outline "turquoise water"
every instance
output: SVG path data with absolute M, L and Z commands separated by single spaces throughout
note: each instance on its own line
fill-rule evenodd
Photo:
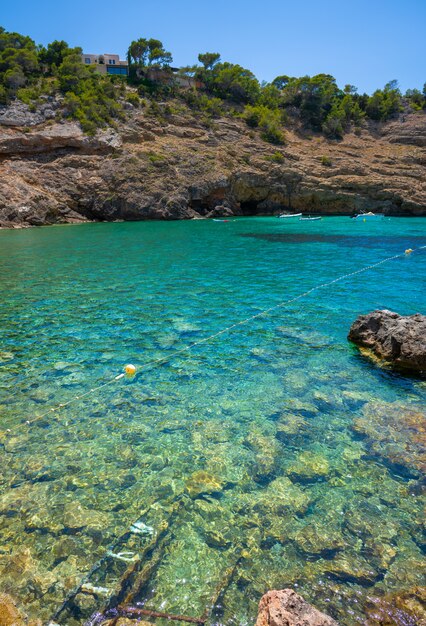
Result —
M 93 224 L 0 232 L 0 457 L 1 461 L 0 530 L 0 591 L 12 594 L 30 616 L 48 621 L 100 559 L 100 567 L 87 581 L 103 591 L 79 593 L 54 620 L 60 624 L 83 624 L 93 613 L 103 609 L 129 563 L 113 556 L 103 560 L 108 549 L 149 567 L 131 589 L 131 601 L 151 609 L 199 617 L 212 602 L 215 624 L 253 624 L 260 595 L 270 588 L 293 587 L 346 625 L 365 623 L 365 614 L 378 600 L 422 584 L 422 502 L 420 480 L 424 462 L 426 381 L 403 377 L 370 362 L 346 341 L 347 331 L 358 314 L 385 307 L 406 314 L 426 311 L 426 250 L 390 262 L 319 291 L 150 368 L 141 367 L 323 282 L 426 243 L 426 220 L 417 218 L 365 223 L 335 217 L 316 222 L 289 222 L 272 218 L 243 218 L 224 223 L 207 221 Z M 126 362 L 135 364 L 139 373 L 75 399 L 118 375 Z M 136 519 L 148 526 L 141 534 L 127 532 Z M 49 414 L 51 408 L 70 401 L 70 405 Z M 399 624 L 415 624 L 404 613 Z

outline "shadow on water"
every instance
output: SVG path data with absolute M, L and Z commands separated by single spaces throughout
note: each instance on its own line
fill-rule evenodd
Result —
M 363 247 L 387 248 L 391 245 L 403 246 L 407 241 L 407 237 L 393 236 L 370 236 L 312 233 L 294 233 L 289 232 L 285 233 L 245 233 L 239 234 L 240 237 L 251 238 L 267 241 L 273 243 L 288 243 L 292 244 L 309 243 L 333 243 L 347 247 L 352 247 L 356 248 Z M 411 236 L 409 239 L 411 245 L 416 247 L 426 245 L 426 237 L 420 236 Z

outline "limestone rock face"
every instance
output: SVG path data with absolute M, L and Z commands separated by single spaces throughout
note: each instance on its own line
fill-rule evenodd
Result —
M 388 124 L 366 124 L 362 131 L 346 134 L 341 142 L 333 142 L 320 135 L 303 139 L 296 121 L 286 129 L 287 146 L 280 150 L 277 162 L 277 147 L 267 143 L 242 120 L 221 118 L 205 123 L 187 106 L 178 115 L 165 113 L 157 118 L 138 108 L 126 109 L 125 118 L 116 122 L 116 127 L 100 131 L 94 136 L 86 136 L 77 123 L 61 117 L 61 100 L 47 98 L 33 110 L 18 100 L 0 110 L 0 227 L 19 227 L 88 221 L 146 220 L 151 219 L 171 220 L 238 215 L 274 215 L 286 210 L 348 215 L 361 210 L 383 212 L 389 215 L 426 215 L 425 164 L 426 112 L 408 112 Z
M 388 310 L 377 310 L 365 315 L 360 315 L 350 328 L 348 339 L 356 344 L 367 348 L 380 358 L 400 368 L 422 373 L 426 373 L 426 316 L 419 314 L 408 316 L 403 316 Z
M 81 150 L 87 153 L 102 153 L 109 152 L 121 146 L 121 139 L 112 129 L 98 132 L 95 137 L 86 136 L 76 122 L 66 122 L 49 125 L 39 130 L 31 130 L 27 132 L 4 129 L 0 130 L 0 156 L 21 154 L 50 152 L 60 149 L 68 149 Z
M 260 600 L 258 616 L 256 626 L 337 626 L 337 622 L 330 617 L 316 609 L 308 603 L 299 595 L 291 589 L 285 589 L 283 590 L 273 590 L 266 593 Z
M 422 122 L 422 117 L 416 118 L 416 123 L 406 123 L 409 121 L 404 116 L 400 123 L 392 122 L 386 126 L 381 135 L 386 138 L 390 143 L 409 144 L 424 147 L 426 147 L 426 126 Z
M 7 106 L 4 105 L 0 106 L 0 126 L 21 127 L 35 126 L 55 117 L 56 111 L 58 107 L 58 102 L 54 98 L 46 97 L 45 102 L 33 112 L 28 105 L 18 100 L 14 100 Z

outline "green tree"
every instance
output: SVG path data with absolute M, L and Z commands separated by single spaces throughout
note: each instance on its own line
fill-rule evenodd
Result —
M 70 49 L 58 69 L 58 76 L 60 88 L 64 93 L 71 91 L 77 93 L 85 89 L 85 83 L 94 73 L 94 67 L 84 65 L 81 61 L 82 48 Z
M 149 65 L 155 65 L 164 67 L 165 66 L 169 66 L 172 62 L 172 56 L 170 52 L 166 51 L 162 48 L 157 47 L 150 50 L 148 59 L 149 61 Z
M 277 77 L 272 81 L 272 85 L 274 85 L 280 91 L 284 89 L 288 83 L 289 83 L 290 79 L 287 75 L 282 75 Z
M 357 87 L 353 85 L 349 84 L 346 84 L 344 87 L 343 92 L 346 94 L 355 95 L 357 92 Z
M 25 85 L 27 81 L 25 76 L 22 70 L 19 66 L 14 66 L 6 71 L 4 74 L 3 81 L 4 85 L 8 88 L 13 92 L 15 92 L 21 87 Z
M 286 106 L 290 105 L 300 109 L 300 115 L 302 120 L 306 126 L 315 130 L 321 130 L 323 124 L 332 107 L 334 98 L 341 93 L 338 88 L 335 80 L 333 76 L 326 74 L 320 74 L 312 77 L 306 76 L 299 78 L 291 78 L 285 86 L 283 90 L 283 101 Z
M 37 80 L 39 73 L 39 66 L 37 56 L 37 48 L 35 43 L 31 38 L 12 32 L 7 32 L 4 28 L 0 28 L 0 74 L 1 98 L 3 102 L 7 102 L 16 95 L 17 90 L 30 82 Z
M 240 65 L 225 62 L 223 63 L 217 63 L 211 70 L 198 72 L 197 77 L 204 83 L 207 90 L 214 95 L 223 99 L 228 99 L 235 102 L 250 103 L 255 103 L 260 94 L 260 86 L 258 81 L 251 71 L 240 66 Z
M 409 102 L 412 108 L 416 110 L 422 110 L 424 103 L 424 97 L 422 93 L 417 89 L 408 89 L 404 96 Z
M 140 39 L 131 42 L 128 51 L 128 56 L 131 61 L 132 62 L 141 66 L 146 65 L 148 57 L 149 52 L 147 39 L 140 38 Z
M 141 67 L 153 65 L 166 66 L 170 64 L 173 61 L 171 53 L 165 50 L 161 41 L 156 39 L 149 39 L 141 38 L 131 42 L 128 51 L 128 59 L 130 60 L 130 64 L 133 63 Z
M 215 64 L 219 62 L 220 60 L 220 54 L 218 53 L 212 53 L 206 52 L 208 53 L 199 53 L 198 58 L 199 62 L 203 65 L 205 70 L 209 70 L 213 68 Z
M 366 112 L 368 117 L 372 119 L 377 121 L 382 119 L 384 115 L 384 95 L 382 90 L 376 90 L 369 98 L 366 107 Z
M 55 69 L 62 63 L 65 57 L 69 52 L 69 46 L 65 41 L 61 40 L 61 41 L 56 40 L 48 44 L 47 48 L 43 47 L 39 50 L 38 55 L 39 63 L 46 68 L 49 74 L 54 73 Z
M 374 120 L 381 121 L 385 121 L 394 116 L 402 109 L 401 102 L 401 96 L 397 81 L 393 80 L 386 84 L 383 90 L 376 90 L 368 100 L 366 106 L 366 110 L 367 116 Z
M 259 99 L 259 103 L 272 109 L 275 109 L 279 107 L 281 103 L 281 93 L 277 86 L 273 84 L 267 84 L 262 86 L 260 95 Z

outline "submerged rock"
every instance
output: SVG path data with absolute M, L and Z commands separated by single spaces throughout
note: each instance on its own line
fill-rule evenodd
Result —
M 363 406 L 362 416 L 354 420 L 351 428 L 354 432 L 367 438 L 370 450 L 383 459 L 396 470 L 416 478 L 426 470 L 426 439 L 425 416 L 424 408 L 418 405 L 404 405 L 400 403 L 371 402 Z
M 291 478 L 300 482 L 314 482 L 326 479 L 329 473 L 329 463 L 327 459 L 318 453 L 305 451 L 301 453 L 296 460 L 288 469 L 288 473 Z
M 305 526 L 294 534 L 293 538 L 299 552 L 311 558 L 319 558 L 317 557 L 329 558 L 338 551 L 343 549 L 345 546 L 344 538 L 339 530 L 327 524 L 318 524 L 314 522 Z
M 87 509 L 77 502 L 70 502 L 65 505 L 64 514 L 64 526 L 73 531 L 83 528 L 87 528 L 90 530 L 96 530 L 103 531 L 111 525 L 111 515 L 104 512 Z
M 255 454 L 255 462 L 253 466 L 253 476 L 254 480 L 261 481 L 266 477 L 274 475 L 277 469 L 277 462 L 281 452 L 281 448 L 274 435 L 269 436 L 264 434 L 262 430 L 256 426 L 252 426 L 246 440 L 246 444 Z
M 193 473 L 186 483 L 186 489 L 191 498 L 196 498 L 202 494 L 212 494 L 221 492 L 223 487 L 223 483 L 221 479 L 203 470 L 200 470 Z
M 257 492 L 249 494 L 247 505 L 252 507 L 254 511 L 267 516 L 269 520 L 272 516 L 276 516 L 280 517 L 284 515 L 296 513 L 301 514 L 305 513 L 311 501 L 309 495 L 296 485 L 294 485 L 290 479 L 286 477 L 278 477 L 269 484 L 267 489 Z
M 406 626 L 426 625 L 426 587 L 416 587 L 409 590 L 387 595 L 383 597 L 373 597 L 369 598 L 369 606 L 367 612 L 366 626 L 392 626 L 396 624 L 402 624 Z
M 291 589 L 285 589 L 283 590 L 273 590 L 266 593 L 261 599 L 259 605 L 259 611 L 256 623 L 256 626 L 337 626 L 337 622 L 333 619 L 315 608 L 308 603 L 299 595 Z
M 20 612 L 16 606 L 12 598 L 8 595 L 4 594 L 0 594 L 0 626 L 19 626 L 25 623 Z
M 399 368 L 421 373 L 426 373 L 426 316 L 419 314 L 408 316 L 403 316 L 388 310 L 377 310 L 365 315 L 360 315 L 350 328 L 348 339 L 358 345 L 369 349 L 380 358 Z
M 284 412 L 281 416 L 277 424 L 277 438 L 283 442 L 287 441 L 290 437 L 302 435 L 302 436 L 306 436 L 307 426 L 307 421 L 302 416 L 297 414 Z
M 351 582 L 366 586 L 370 586 L 374 584 L 379 577 L 379 573 L 362 557 L 356 553 L 348 550 L 347 552 L 340 554 L 333 559 L 329 561 L 324 569 L 324 573 L 329 575 L 332 578 L 344 582 Z

